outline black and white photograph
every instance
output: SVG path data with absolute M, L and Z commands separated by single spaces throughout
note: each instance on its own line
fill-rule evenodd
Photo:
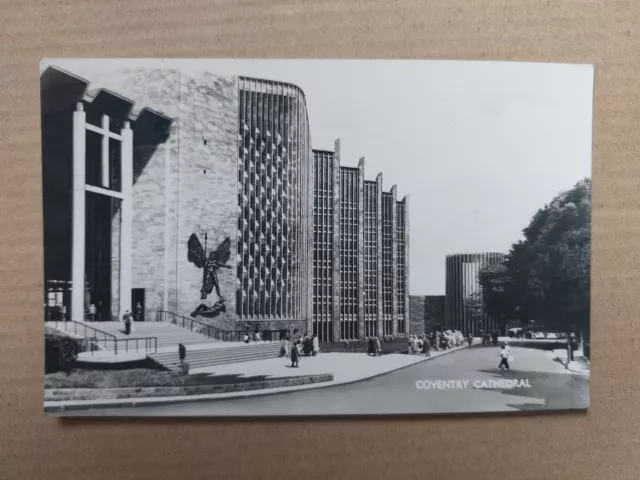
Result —
M 44 264 L 44 411 L 51 416 L 176 416 L 219 417 L 404 415 L 586 410 L 590 401 L 590 306 L 592 125 L 594 73 L 593 65 L 475 61 L 380 60 L 142 59 L 46 59 L 40 63 Z

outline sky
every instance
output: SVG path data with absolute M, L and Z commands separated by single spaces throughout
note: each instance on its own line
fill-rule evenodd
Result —
M 382 171 L 384 192 L 397 184 L 398 199 L 410 194 L 410 295 L 444 295 L 446 254 L 465 252 L 507 252 L 512 244 L 520 239 L 533 214 L 556 195 L 591 174 L 593 66 L 575 65 L 493 62 L 369 60 L 91 60 L 102 64 L 150 66 L 265 78 L 297 84 L 305 93 L 313 148 L 332 150 L 336 138 L 341 139 L 341 165 L 356 167 L 360 157 L 365 157 L 365 179 L 373 180 Z M 56 60 L 50 63 L 71 68 L 76 60 Z

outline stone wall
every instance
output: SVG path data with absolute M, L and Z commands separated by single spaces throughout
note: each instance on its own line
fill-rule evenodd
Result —
M 212 324 L 228 329 L 235 325 L 237 232 L 238 211 L 237 198 L 237 173 L 238 97 L 237 82 L 235 78 L 217 76 L 209 73 L 180 75 L 178 187 L 176 243 L 175 258 L 177 285 L 177 296 L 174 311 L 186 317 L 200 302 L 200 291 L 204 272 L 188 261 L 188 239 L 192 233 L 196 233 L 204 246 L 204 234 L 208 231 L 207 252 L 214 251 L 228 236 L 231 241 L 230 269 L 221 268 L 217 271 L 221 294 L 226 300 L 226 312 L 206 323 Z M 204 302 L 210 306 L 218 300 L 215 289 Z
M 167 177 L 167 171 L 177 173 L 177 129 L 175 121 L 166 143 L 153 146 L 141 144 L 137 138 L 134 124 L 134 170 L 139 172 L 134 177 L 132 205 L 133 215 L 133 229 L 132 233 L 133 257 L 132 288 L 145 288 L 145 310 L 151 314 L 165 305 L 167 292 L 165 279 L 169 250 L 165 245 L 167 225 L 175 215 L 175 188 L 168 183 L 172 177 Z M 115 68 L 80 63 L 71 73 L 90 82 L 88 93 L 95 95 L 103 88 L 134 102 L 134 113 L 146 107 L 175 120 L 178 112 L 178 71 L 165 69 Z M 117 259 L 112 260 L 112 316 L 118 316 L 119 296 L 119 263 Z M 119 212 L 115 213 L 112 234 L 112 246 L 114 255 L 119 251 Z
M 429 333 L 438 325 L 444 325 L 445 305 L 445 296 L 417 296 L 411 295 L 409 298 L 409 333 L 416 334 Z
M 169 69 L 113 68 L 79 63 L 71 73 L 90 82 L 88 93 L 96 96 L 103 88 L 134 102 L 134 114 L 147 107 L 173 120 L 168 138 L 160 144 L 148 144 L 136 131 L 136 123 L 132 124 L 134 135 L 134 163 L 132 255 L 132 289 L 145 289 L 146 319 L 153 319 L 157 310 L 166 310 L 187 316 L 200 302 L 199 292 L 202 282 L 202 271 L 187 261 L 187 242 L 190 235 L 196 233 L 204 245 L 204 231 L 208 231 L 208 251 L 216 247 L 228 236 L 231 241 L 230 269 L 220 269 L 219 276 L 221 290 L 226 299 L 227 311 L 214 321 L 227 329 L 235 324 L 237 189 L 237 133 L 238 102 L 237 79 L 233 77 L 222 77 L 207 73 L 188 75 Z M 118 260 L 112 258 L 112 306 L 118 306 Z M 113 222 L 112 247 L 115 256 L 119 249 L 119 215 L 116 211 Z M 209 305 L 218 299 L 214 292 L 207 300 Z

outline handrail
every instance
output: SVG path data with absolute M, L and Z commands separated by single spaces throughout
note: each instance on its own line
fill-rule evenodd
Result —
M 167 318 L 171 318 L 170 322 L 188 329 L 194 332 L 194 324 L 199 325 L 199 331 L 209 337 L 223 341 L 234 342 L 239 342 L 244 341 L 245 330 L 226 330 L 213 326 L 207 324 L 192 318 L 186 317 L 172 312 L 160 310 L 156 314 L 156 321 L 168 321 Z M 283 338 L 281 333 L 288 329 L 260 329 L 261 337 L 261 341 L 279 341 Z M 252 331 L 249 336 L 253 341 Z
M 101 330 L 90 325 L 69 319 L 62 321 L 57 320 L 50 322 L 55 324 L 55 328 L 58 328 L 58 323 L 64 323 L 64 331 L 71 331 L 66 327 L 70 323 L 74 324 L 73 333 L 78 336 L 78 325 L 84 328 L 84 334 L 82 338 L 88 338 L 95 339 L 98 345 L 101 339 L 96 333 L 102 335 L 104 343 L 104 347 L 107 348 L 110 340 L 113 344 L 114 355 L 118 355 L 118 346 L 120 342 L 124 342 L 125 353 L 129 353 L 129 343 L 135 341 L 136 345 L 135 352 L 139 351 L 139 342 L 144 340 L 144 346 L 145 352 L 157 352 L 157 337 L 145 337 L 121 338 L 108 332 Z M 87 328 L 91 331 L 95 332 L 93 337 L 87 337 Z

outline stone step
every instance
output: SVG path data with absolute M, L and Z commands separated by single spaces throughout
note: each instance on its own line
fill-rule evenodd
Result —
M 202 350 L 196 350 L 191 352 L 187 349 L 186 357 L 185 361 L 190 364 L 190 368 L 198 368 L 250 361 L 277 357 L 280 351 L 280 344 L 276 342 L 257 345 L 247 345 L 225 348 L 221 348 Z M 174 353 L 169 352 L 147 355 L 152 359 L 170 369 L 174 369 L 180 365 L 179 355 L 177 351 Z

